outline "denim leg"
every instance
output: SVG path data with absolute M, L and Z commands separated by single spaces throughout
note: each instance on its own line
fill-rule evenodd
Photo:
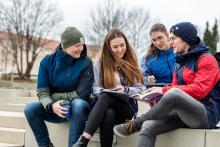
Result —
M 71 112 L 72 114 L 69 120 L 70 124 L 69 135 L 69 147 L 71 147 L 76 143 L 83 131 L 85 126 L 85 123 L 88 117 L 90 111 L 90 107 L 88 103 L 85 101 L 81 99 L 74 99 L 71 103 Z
M 56 114 L 52 113 L 47 113 L 43 107 L 40 102 L 31 102 L 26 105 L 24 109 L 24 113 L 29 124 L 32 130 L 36 140 L 39 147 L 44 147 L 51 143 L 49 136 L 48 130 L 46 124 L 45 125 L 45 120 L 53 123 L 62 123 L 67 121 L 68 120 L 58 117 Z

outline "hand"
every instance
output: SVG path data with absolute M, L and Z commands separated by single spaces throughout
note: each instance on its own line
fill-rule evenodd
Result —
M 119 92 L 124 92 L 124 86 L 120 85 L 117 85 L 119 86 L 115 86 L 117 87 L 113 89 L 117 89 L 115 90 Z
M 151 75 L 147 77 L 147 82 L 150 84 L 155 84 L 156 82 L 156 80 L 154 76 L 152 75 Z
M 162 91 L 163 87 L 152 87 L 148 89 L 147 88 L 147 92 L 154 92 L 161 93 L 162 95 Z
M 52 104 L 52 108 L 54 113 L 60 117 L 65 118 L 66 117 L 65 114 L 67 113 L 67 109 L 61 106 L 60 107 L 60 102 L 63 100 L 59 100 L 61 101 L 58 101 Z

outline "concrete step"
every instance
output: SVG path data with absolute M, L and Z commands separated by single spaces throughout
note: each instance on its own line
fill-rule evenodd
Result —
M 36 97 L 23 97 L 19 96 L 21 97 L 16 97 L 15 102 L 15 103 L 20 104 L 26 104 L 32 101 L 35 101 L 39 99 Z
M 220 138 L 219 140 L 220 136 L 220 129 L 215 129 L 217 130 L 207 130 L 206 133 L 206 147 L 219 147 L 220 145 Z
M 22 145 L 14 144 L 4 143 L 0 143 L 0 147 L 25 147 Z
M 0 104 L 0 111 L 4 111 L 17 112 L 23 112 L 25 105 L 26 104 L 19 104 L 7 103 L 4 103 Z
M 24 129 L 25 127 L 25 120 L 24 113 L 20 112 L 12 112 L 4 111 L 0 111 L 0 127 L 15 128 L 20 129 Z
M 159 135 L 157 138 L 156 144 L 155 147 L 207 147 L 209 146 L 205 146 L 206 138 L 206 131 L 208 130 L 202 129 L 193 129 L 185 128 L 183 129 L 179 129 L 163 134 Z
M 10 128 L 0 127 L 0 142 L 2 143 L 15 144 L 20 146 L 24 146 L 24 139 L 25 133 L 25 129 L 20 129 Z
M 29 96 L 33 97 L 37 97 L 36 92 L 36 90 L 30 90 L 29 92 Z
M 0 80 L 0 84 L 1 88 L 9 88 L 13 87 L 13 83 L 10 81 L 4 81 Z
M 1 88 L 0 91 L 0 95 L 5 96 L 11 95 L 16 96 L 30 96 L 30 90 L 15 89 L 7 89 Z
M 28 90 L 12 89 L 0 89 L 0 103 L 15 103 L 16 96 L 17 97 L 36 97 L 36 94 L 34 94 L 34 90 Z
M 69 127 L 69 123 L 62 123 L 58 124 L 50 123 L 46 122 L 46 124 L 48 128 L 49 133 L 51 141 L 52 141 L 55 147 L 66 147 L 67 145 L 68 139 Z M 38 147 L 34 136 L 32 131 L 27 121 L 25 121 L 26 125 L 25 126 L 25 147 Z
M 197 129 L 190 129 L 184 128 L 186 129 L 178 129 L 158 136 L 157 138 L 155 147 L 219 147 L 220 141 L 220 129 L 213 130 Z M 69 129 L 69 125 L 68 123 L 58 124 L 47 123 L 48 129 L 51 139 L 55 146 L 59 147 L 63 146 L 67 146 L 68 133 Z M 137 146 L 138 141 L 139 137 L 139 133 L 134 133 L 136 134 L 130 135 L 131 136 L 125 138 L 121 138 L 116 136 L 114 139 L 114 142 L 112 147 L 133 147 Z M 32 132 L 27 122 L 25 120 L 26 124 L 25 143 L 25 147 L 37 147 L 36 141 Z M 88 146 L 91 147 L 100 147 L 99 137 L 98 133 L 97 135 L 96 133 L 90 141 Z M 139 108 L 140 112 L 139 115 L 140 115 L 146 112 L 150 107 L 145 103 L 140 103 Z
M 138 115 L 139 116 L 147 112 L 147 110 L 148 112 L 150 108 L 151 108 L 149 104 L 141 101 L 138 101 L 138 108 L 139 108 L 137 116 Z

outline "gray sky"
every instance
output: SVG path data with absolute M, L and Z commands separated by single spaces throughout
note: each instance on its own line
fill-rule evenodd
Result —
M 205 28 L 205 24 L 207 20 L 213 25 L 215 18 L 220 19 L 220 4 L 219 0 L 121 0 L 121 4 L 126 4 L 128 7 L 139 6 L 143 7 L 150 12 L 150 15 L 152 19 L 165 24 L 169 28 L 174 24 L 183 21 L 189 21 L 196 24 L 203 32 Z M 95 7 L 97 3 L 102 0 L 56 0 L 61 11 L 63 12 L 64 18 L 63 29 L 67 26 L 75 26 L 82 30 L 83 28 L 82 24 L 86 21 L 86 15 L 87 17 L 90 9 Z

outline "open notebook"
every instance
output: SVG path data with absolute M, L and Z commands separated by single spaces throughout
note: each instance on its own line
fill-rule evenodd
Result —
M 153 104 L 159 101 L 162 96 L 162 94 L 161 93 L 153 92 L 146 92 L 142 94 L 138 94 L 130 95 L 124 93 L 109 89 L 105 89 L 101 92 L 106 93 L 107 93 L 119 98 L 120 99 L 124 101 L 128 101 L 129 98 L 133 98 L 144 102 L 149 102 L 147 103 Z
M 145 92 L 147 93 L 140 94 L 136 94 L 129 96 L 132 98 L 134 98 L 138 100 L 150 103 L 153 103 L 159 101 L 162 96 L 162 94 L 161 93 L 153 92 Z
M 105 89 L 101 91 L 103 92 L 101 93 L 107 93 L 120 99 L 124 101 L 128 101 L 129 97 L 129 95 L 115 90 L 113 89 Z

